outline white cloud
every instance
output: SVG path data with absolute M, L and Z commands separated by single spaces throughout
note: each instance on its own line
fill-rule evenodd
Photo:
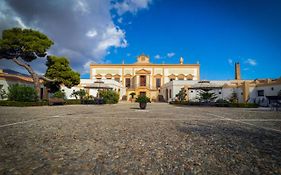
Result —
M 121 17 L 119 18 L 118 18 L 117 22 L 121 24 L 123 22 L 123 18 Z
M 76 3 L 74 5 L 74 11 L 80 12 L 82 14 L 86 14 L 90 12 L 88 4 L 85 0 L 76 0 Z
M 156 59 L 160 59 L 162 57 L 158 54 L 153 57 Z
M 118 2 L 113 5 L 113 8 L 117 10 L 118 15 L 121 15 L 127 12 L 132 12 L 130 13 L 136 14 L 138 10 L 143 9 L 147 9 L 150 3 L 151 5 L 152 1 L 153 0 L 123 0 L 125 1 Z
M 87 70 L 91 69 L 90 68 L 90 64 L 92 64 L 96 63 L 96 62 L 92 60 L 88 60 L 83 66 L 84 70 L 85 71 L 81 73 L 84 74 L 82 73 L 87 73 Z
M 125 38 L 125 32 L 118 27 L 114 26 L 115 25 L 112 25 L 108 26 L 102 35 L 101 41 L 98 44 L 96 49 L 95 47 L 95 51 L 97 52 L 105 50 L 110 47 L 114 46 L 115 47 L 127 47 L 127 42 Z
M 251 65 L 252 66 L 256 66 L 257 64 L 256 60 L 254 59 L 249 58 L 244 62 L 247 64 Z
M 13 27 L 19 27 L 36 29 L 45 34 L 54 41 L 54 44 L 48 52 L 58 56 L 64 56 L 68 57 L 73 68 L 78 71 L 82 72 L 89 71 L 89 67 L 85 66 L 90 60 L 99 63 L 105 62 L 104 58 L 109 52 L 109 48 L 124 48 L 128 46 L 128 43 L 126 39 L 126 32 L 115 24 L 112 17 L 114 14 L 111 9 L 113 8 L 118 12 L 118 18 L 117 22 L 123 22 L 123 18 L 120 15 L 126 12 L 133 13 L 135 14 L 138 10 L 147 8 L 151 1 L 152 0 L 125 0 L 121 1 L 109 0 L 72 0 L 64 1 L 50 0 L 46 1 L 30 0 L 21 1 L 13 0 L 0 0 L 0 38 L 2 33 L 2 30 Z M 7 63 L 6 61 L 0 60 L 0 67 L 16 69 L 19 67 Z M 45 66 L 43 62 L 43 65 L 32 64 L 37 72 L 44 72 Z
M 228 61 L 228 62 L 231 66 L 233 64 L 233 60 L 229 58 Z
M 87 36 L 91 38 L 95 37 L 97 35 L 97 31 L 94 29 L 90 30 L 86 33 L 86 37 Z
M 167 57 L 170 58 L 174 56 L 176 54 L 172 52 L 171 53 L 167 53 Z
M 24 28 L 28 28 L 21 19 L 20 17 L 16 16 L 15 18 L 14 16 L 14 20 L 19 24 L 19 27 Z

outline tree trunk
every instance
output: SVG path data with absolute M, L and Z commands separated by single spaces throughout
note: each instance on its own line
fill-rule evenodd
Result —
M 38 97 L 40 97 L 40 81 L 38 80 L 43 79 L 48 81 L 54 81 L 52 80 L 51 80 L 45 77 L 41 76 L 40 76 L 37 74 L 35 72 L 31 67 L 31 66 L 23 62 L 22 62 L 16 58 L 11 59 L 17 64 L 20 66 L 25 68 L 30 74 L 33 80 L 35 90 L 37 93 Z
M 35 91 L 36 91 L 40 101 L 41 100 L 40 97 L 40 93 L 41 95 L 40 91 L 41 87 L 40 89 L 40 81 L 38 80 L 40 80 L 38 75 L 36 73 L 32 73 L 34 74 L 31 74 L 33 80 Z

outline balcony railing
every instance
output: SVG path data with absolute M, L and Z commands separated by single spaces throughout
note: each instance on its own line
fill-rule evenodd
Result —
M 154 86 L 149 83 L 146 83 L 146 85 L 144 87 L 143 84 L 137 83 L 139 84 L 134 83 L 136 84 L 131 84 L 130 86 L 126 86 L 126 88 L 131 89 L 141 88 L 145 88 L 153 90 L 157 90 L 158 89 L 154 84 Z

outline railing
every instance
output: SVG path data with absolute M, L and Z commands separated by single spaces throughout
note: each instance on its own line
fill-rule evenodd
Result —
M 144 87 L 143 84 L 139 83 L 137 84 L 136 82 L 135 84 L 131 84 L 130 86 L 126 87 L 128 86 L 125 87 L 129 89 L 144 88 L 147 88 L 151 90 L 157 90 L 158 88 L 156 86 L 152 86 L 150 83 L 146 83 Z

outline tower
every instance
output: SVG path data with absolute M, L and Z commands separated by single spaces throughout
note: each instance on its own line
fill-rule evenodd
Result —
M 235 80 L 241 80 L 241 73 L 240 68 L 240 64 L 241 63 L 237 62 L 235 64 Z
M 181 58 L 180 56 L 180 64 L 183 64 L 183 60 L 184 61 L 182 56 Z

